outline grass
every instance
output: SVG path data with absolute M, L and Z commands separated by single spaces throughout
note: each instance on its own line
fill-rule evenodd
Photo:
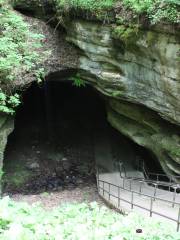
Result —
M 135 214 L 131 214 L 127 216 L 121 215 L 110 210 L 105 207 L 99 207 L 96 203 L 86 204 L 85 203 L 79 204 L 67 204 L 50 211 L 46 211 L 37 205 L 31 206 L 25 203 L 16 203 L 12 201 L 7 197 L 0 201 L 0 239 L 3 240 L 78 240 L 152 240 L 179 240 L 179 233 L 174 232 L 170 224 L 165 224 L 148 218 L 144 218 Z M 142 233 L 136 233 L 136 229 L 142 229 Z

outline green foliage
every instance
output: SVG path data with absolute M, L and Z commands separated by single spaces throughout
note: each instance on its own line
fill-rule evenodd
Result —
M 69 79 L 73 81 L 73 85 L 77 87 L 85 87 L 85 85 L 86 85 L 84 80 L 82 79 L 81 78 L 79 74 L 76 74 L 76 76 L 71 78 L 72 79 Z
M 178 0 L 122 0 L 124 6 L 130 8 L 136 14 L 146 14 L 149 18 L 153 24 L 157 23 L 164 20 L 170 22 L 176 23 L 180 23 L 180 11 L 179 13 L 180 7 L 180 1 Z
M 0 218 L 0 229 L 4 230 L 8 229 L 8 226 L 10 222 L 6 220 L 4 220 Z
M 45 56 L 45 52 L 41 51 L 44 37 L 42 34 L 38 34 L 31 31 L 28 23 L 24 21 L 21 15 L 12 10 L 8 4 L 8 0 L 0 0 L 0 83 L 3 89 L 0 93 L 1 94 L 0 105 L 0 111 L 13 114 L 14 110 L 13 110 L 19 103 L 19 98 L 17 94 L 9 96 L 8 86 L 12 86 L 14 81 L 24 77 L 24 75 L 34 71 L 37 76 L 38 82 L 42 74 L 42 70 L 41 68 L 37 74 L 37 67 L 42 61 Z
M 154 1 L 155 2 L 157 1 L 155 0 L 156 1 L 152 0 L 123 0 L 123 4 L 132 9 L 136 12 L 139 13 L 141 13 L 149 11 L 149 10 L 152 6 Z
M 57 7 L 63 11 L 68 12 L 72 10 L 77 13 L 79 10 L 88 11 L 92 13 L 93 15 L 98 16 L 104 17 L 106 11 L 107 14 L 109 10 L 115 9 L 116 5 L 116 3 L 121 3 L 121 9 L 125 12 L 129 10 L 133 11 L 133 16 L 131 17 L 137 17 L 138 15 L 145 14 L 151 21 L 154 24 L 163 20 L 170 22 L 176 23 L 180 23 L 180 1 L 178 0 L 120 0 L 122 1 L 116 0 L 80 0 L 55 0 Z M 121 22 L 123 20 L 122 16 L 121 18 Z
M 36 78 L 38 83 L 40 83 L 44 80 L 46 73 L 45 74 L 45 69 L 44 68 L 40 68 L 35 72 Z
M 41 42 L 44 37 L 43 35 L 34 33 L 29 30 L 29 25 L 24 21 L 23 21 L 22 17 L 7 7 L 1 7 L 0 12 L 1 16 L 0 29 L 1 29 L 0 36 L 0 71 L 1 83 L 6 81 L 13 80 L 19 75 L 20 71 L 27 72 L 31 70 L 35 65 L 40 62 L 41 58 L 40 54 L 37 52 L 42 45 Z
M 85 14 L 87 16 L 89 15 L 85 13 L 90 13 L 91 16 L 95 16 L 98 19 L 105 20 L 105 19 L 108 15 L 110 10 L 113 10 L 114 2 L 115 4 L 116 0 L 76 0 L 55 0 L 56 5 L 58 9 L 60 12 L 64 12 L 66 14 L 71 12 L 76 13 L 78 13 L 80 10 L 81 15 Z
M 72 8 L 81 8 L 81 9 L 93 11 L 98 10 L 107 10 L 113 7 L 113 5 L 115 2 L 115 0 L 98 0 L 100 1 L 94 0 L 56 0 L 57 4 L 61 7 Z
M 114 28 L 112 33 L 114 37 L 119 39 L 124 42 L 126 46 L 129 45 L 135 44 L 139 37 L 139 30 L 138 26 L 129 27 L 123 26 L 125 25 L 119 25 L 121 26 L 117 26 Z
M 16 111 L 14 110 L 20 103 L 20 98 L 18 94 L 17 93 L 13 95 L 7 96 L 0 88 L 0 112 L 3 112 L 8 114 L 12 114 Z
M 0 201 L 0 239 L 5 240 L 62 240 L 122 240 L 131 240 L 129 239 L 138 240 L 162 240 L 166 239 L 171 240 L 179 240 L 179 233 L 176 233 L 171 225 L 172 224 L 162 223 L 149 218 L 144 218 L 134 213 L 124 216 L 111 211 L 105 207 L 99 207 L 95 202 L 88 205 L 84 203 L 80 204 L 67 204 L 50 211 L 43 210 L 40 206 L 36 205 L 31 206 L 25 203 L 16 203 L 10 200 L 6 197 Z M 143 233 L 139 234 L 135 233 L 137 228 L 142 228 Z

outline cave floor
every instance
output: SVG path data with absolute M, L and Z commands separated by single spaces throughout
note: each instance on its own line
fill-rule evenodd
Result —
M 25 123 L 24 130 L 22 125 L 21 127 L 21 131 L 18 131 L 13 135 L 11 140 L 14 144 L 9 144 L 6 153 L 6 160 L 4 166 L 4 193 L 18 193 L 31 194 L 54 190 L 59 190 L 76 187 L 80 185 L 84 182 L 86 185 L 93 184 L 95 181 L 94 171 L 95 165 L 90 133 L 85 135 L 83 130 L 79 131 L 77 136 L 75 130 L 70 134 L 57 134 L 57 138 L 52 141 L 47 140 L 43 133 L 43 129 L 41 129 L 39 124 L 30 124 L 28 127 Z
M 48 192 L 44 192 L 40 194 L 27 194 L 29 195 L 19 194 L 20 193 L 10 195 L 10 198 L 15 201 L 20 202 L 26 202 L 29 204 L 34 204 L 38 203 L 41 204 L 44 209 L 49 210 L 59 206 L 62 204 L 73 203 L 81 203 L 86 202 L 84 203 L 96 202 L 100 205 L 104 205 L 104 204 L 103 200 L 99 197 L 97 189 L 96 184 L 89 184 L 89 186 L 85 185 L 82 185 L 73 189 L 68 189 L 61 191 Z
M 95 100 L 99 97 L 93 97 L 95 93 L 92 93 L 85 89 L 82 91 L 76 88 L 74 89 L 71 84 L 67 86 L 62 84 L 53 83 L 49 87 L 51 90 L 51 109 L 47 110 L 48 107 L 45 104 L 46 99 L 44 96 L 45 89 L 32 85 L 29 90 L 25 94 L 23 104 L 17 111 L 15 122 L 15 129 L 9 138 L 5 153 L 4 164 L 3 169 L 4 173 L 4 192 L 32 194 L 57 189 L 57 187 L 63 188 L 70 184 L 77 186 L 83 182 L 88 183 L 94 183 L 95 177 L 94 139 L 94 134 L 98 125 L 102 122 L 101 119 L 105 122 L 104 110 L 99 109 L 98 104 Z M 88 95 L 90 95 L 92 100 L 89 100 Z M 93 107 L 96 102 L 96 108 Z M 101 106 L 101 101 L 99 104 Z

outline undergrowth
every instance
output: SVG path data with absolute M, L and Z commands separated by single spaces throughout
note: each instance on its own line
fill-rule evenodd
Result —
M 31 206 L 25 203 L 15 203 L 7 197 L 0 201 L 0 239 L 3 240 L 75 240 L 131 240 L 162 240 L 166 239 L 171 240 L 179 240 L 179 233 L 175 232 L 170 224 L 163 223 L 149 218 L 144 218 L 134 213 L 124 216 L 114 212 L 105 207 L 99 207 L 96 202 L 89 204 L 84 203 L 80 204 L 70 204 L 62 205 L 50 211 L 46 211 L 37 205 Z M 136 229 L 141 229 L 143 233 L 136 233 Z
M 81 9 L 94 11 L 99 9 L 100 10 L 104 10 L 104 9 L 108 10 L 108 9 L 113 7 L 113 4 L 117 1 L 115 0 L 98 0 L 100 1 L 94 0 L 56 0 L 57 4 L 62 7 L 73 8 L 81 8 Z
M 80 10 L 89 11 L 92 15 L 97 16 L 98 19 L 103 18 L 107 15 L 108 11 L 118 9 L 118 5 L 121 12 L 126 12 L 128 16 L 128 11 L 131 10 L 133 14 L 132 15 L 133 18 L 143 14 L 150 20 L 151 24 L 155 24 L 161 21 L 165 21 L 173 23 L 180 23 L 180 12 L 179 14 L 180 6 L 180 0 L 97 0 L 55 0 L 56 5 L 60 10 L 65 12 L 66 14 L 71 11 L 75 13 Z M 126 20 L 126 16 L 125 18 L 122 20 Z M 116 20 L 120 20 L 115 18 Z
M 44 56 L 43 52 L 40 52 L 42 44 L 44 37 L 42 34 L 38 34 L 31 31 L 28 23 L 24 21 L 21 15 L 12 10 L 7 0 L 0 0 L 0 87 L 0 111 L 13 114 L 14 113 L 14 109 L 20 103 L 18 94 L 13 94 L 12 91 L 15 80 L 17 82 L 19 78 L 23 78 L 25 74 L 32 72 L 36 75 L 39 73 L 36 73 L 38 64 L 41 62 Z
M 178 0 L 122 0 L 124 6 L 134 11 L 133 12 L 138 15 L 145 14 L 147 15 L 147 16 L 150 20 L 152 24 L 155 24 L 161 21 L 165 21 L 173 23 L 180 23 L 180 12 L 179 14 L 180 6 L 180 1 Z
M 94 17 L 99 20 L 108 20 L 109 18 L 110 13 L 113 9 L 114 3 L 117 1 L 115 0 L 98 0 L 100 1 L 94 0 L 54 0 L 55 2 L 58 13 L 64 15 L 66 18 L 68 15 L 75 16 L 83 16 L 87 18 L 92 17 Z

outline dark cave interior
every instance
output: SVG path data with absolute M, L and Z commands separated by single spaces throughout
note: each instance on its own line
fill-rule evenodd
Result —
M 51 190 L 53 189 L 58 190 L 65 186 L 70 185 L 73 187 L 84 182 L 88 183 L 94 181 L 95 183 L 96 163 L 96 154 L 94 148 L 95 144 L 98 145 L 96 136 L 99 134 L 108 139 L 111 151 L 110 156 L 112 156 L 109 161 L 118 161 L 123 157 L 123 161 L 127 158 L 134 168 L 138 168 L 136 160 L 137 156 L 145 161 L 148 171 L 153 172 L 162 172 L 161 168 L 158 162 L 152 154 L 147 150 L 139 146 L 121 134 L 110 126 L 106 119 L 106 109 L 105 104 L 106 100 L 98 92 L 88 85 L 79 88 L 73 85 L 71 81 L 67 81 L 49 80 L 40 86 L 36 83 L 32 83 L 23 93 L 21 106 L 18 108 L 15 119 L 15 129 L 9 137 L 5 153 L 4 166 L 4 191 L 11 192 L 26 192 L 25 193 Z

